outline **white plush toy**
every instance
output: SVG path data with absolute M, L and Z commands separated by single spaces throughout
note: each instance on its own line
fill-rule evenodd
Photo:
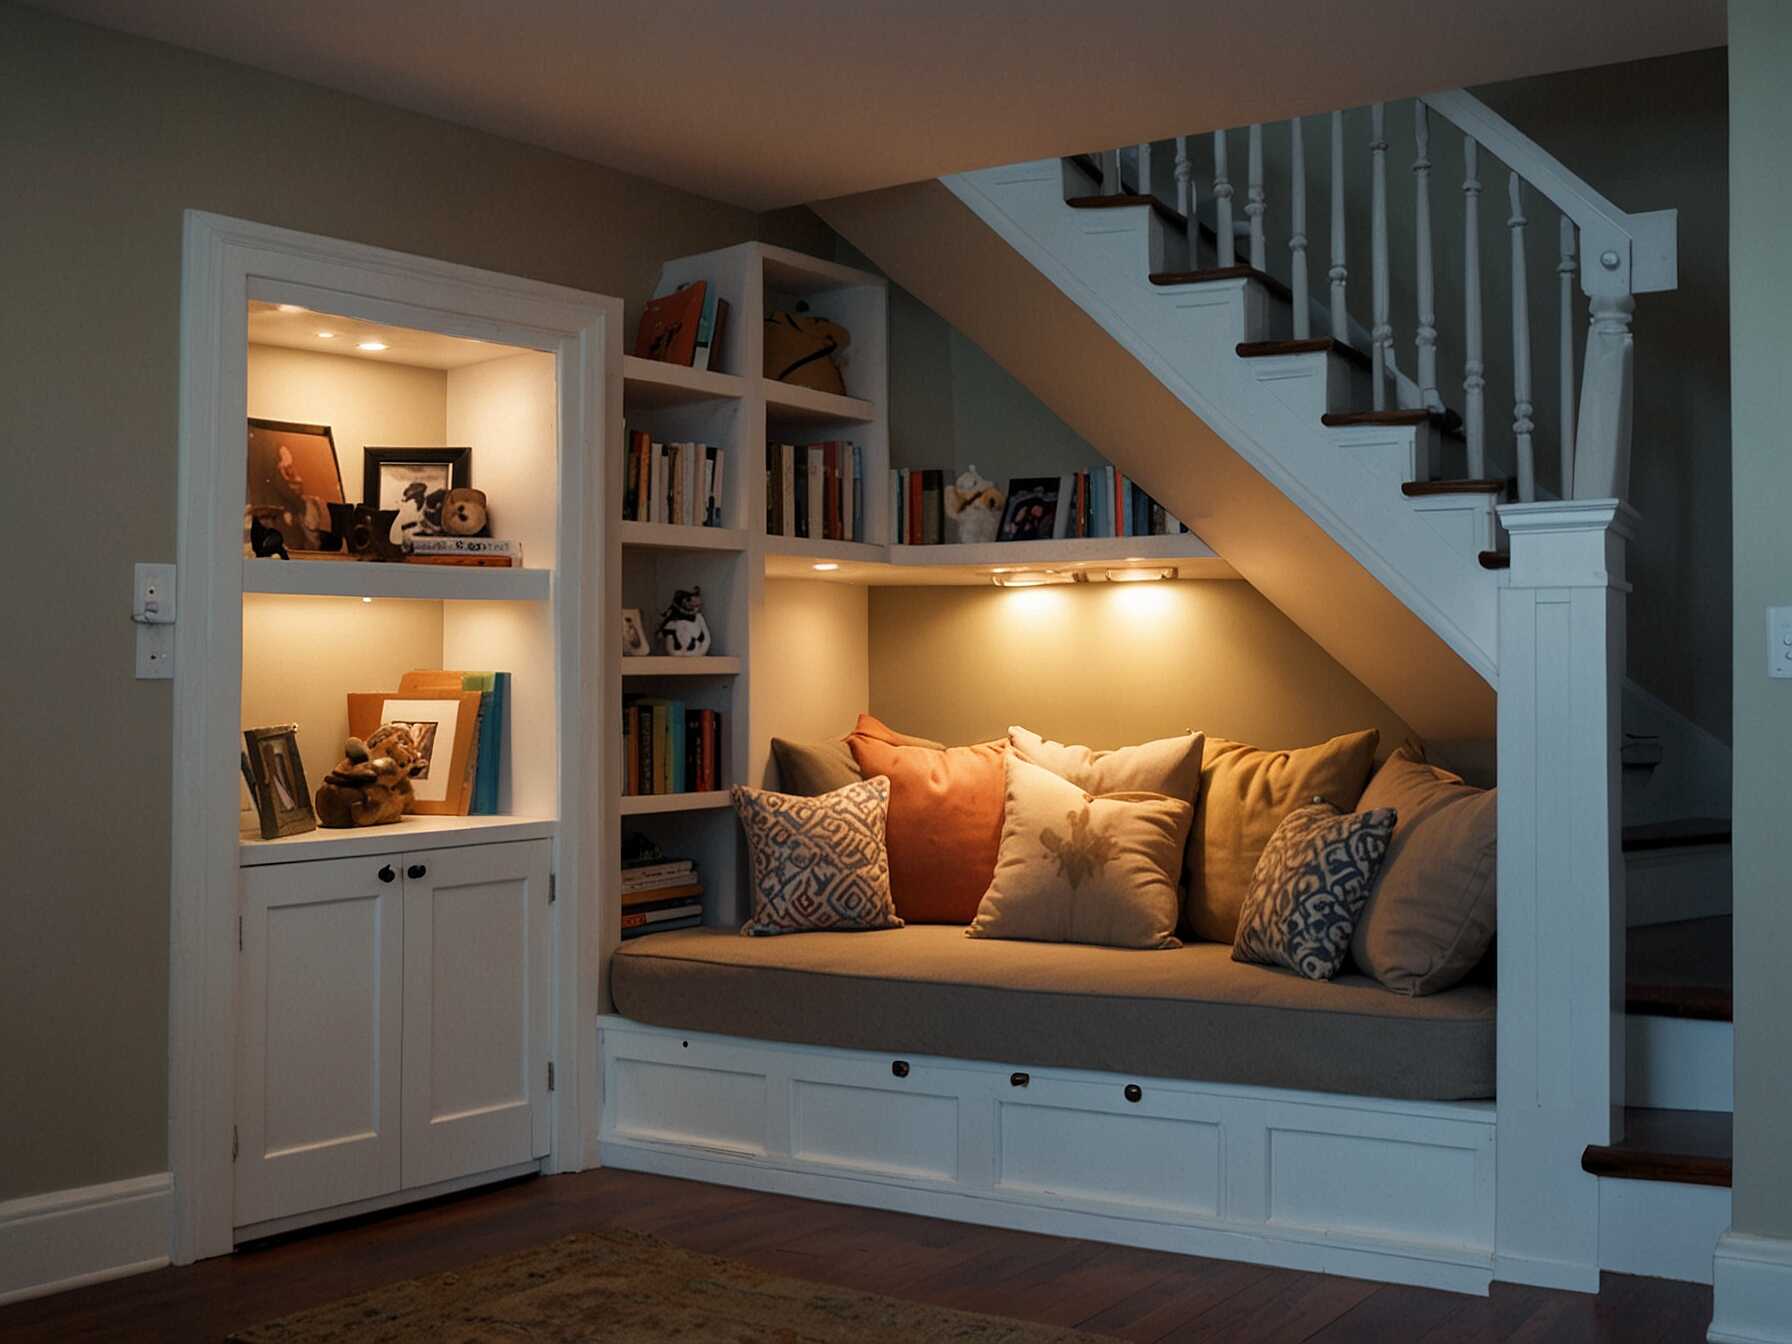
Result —
M 973 464 L 944 490 L 943 506 L 947 542 L 964 544 L 993 542 L 996 537 L 1006 495 L 995 483 L 980 478 Z
M 710 649 L 711 635 L 702 610 L 703 605 L 700 587 L 677 591 L 670 607 L 663 613 L 656 632 L 666 654 L 680 656 L 702 656 Z

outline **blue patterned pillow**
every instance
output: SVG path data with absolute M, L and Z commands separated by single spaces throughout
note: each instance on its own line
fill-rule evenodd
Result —
M 731 797 L 747 837 L 752 870 L 753 915 L 741 932 L 756 935 L 807 931 L 899 928 L 904 922 L 896 915 L 890 888 L 886 830 L 891 785 L 888 777 L 876 776 L 815 797 L 801 797 L 736 785 Z
M 1372 890 L 1398 816 L 1392 807 L 1344 815 L 1328 802 L 1317 800 L 1290 812 L 1279 825 L 1259 859 L 1242 911 L 1231 958 L 1236 961 L 1289 967 L 1309 979 L 1328 980 L 1336 974 L 1348 953 L 1355 926 Z

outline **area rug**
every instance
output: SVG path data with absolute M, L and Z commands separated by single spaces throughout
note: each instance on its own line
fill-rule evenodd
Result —
M 572 1234 L 547 1245 L 478 1262 L 464 1269 L 405 1281 L 292 1315 L 231 1335 L 236 1344 L 497 1344 L 646 1344 L 673 1341 L 731 1344 L 1088 1344 L 1097 1336 L 915 1303 L 770 1274 L 744 1264 L 678 1249 L 650 1236 L 620 1230 Z

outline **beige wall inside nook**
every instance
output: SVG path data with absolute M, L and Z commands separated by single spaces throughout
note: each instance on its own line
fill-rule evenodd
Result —
M 849 732 L 871 701 L 867 630 L 867 588 L 846 583 L 800 580 L 767 580 L 761 617 L 755 624 L 751 673 L 754 737 L 749 749 L 748 782 L 755 785 L 777 785 L 767 768 L 770 739 L 775 736 L 797 741 L 817 741 Z

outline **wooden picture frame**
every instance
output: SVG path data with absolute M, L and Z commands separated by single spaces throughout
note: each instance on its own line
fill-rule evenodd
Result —
M 305 775 L 296 738 L 296 723 L 244 729 L 245 749 L 242 760 L 244 776 L 258 813 L 261 838 L 266 841 L 309 832 L 318 826 L 308 782 Z
M 469 814 L 478 744 L 478 719 L 481 693 L 477 691 L 405 691 L 348 694 L 349 732 L 362 740 L 384 724 L 397 723 L 411 729 L 422 759 L 422 768 L 410 778 L 415 798 L 410 812 L 420 815 L 465 816 Z
M 329 505 L 346 502 L 339 461 L 330 426 L 248 417 L 246 503 L 244 528 L 246 545 L 251 517 L 280 532 L 288 551 L 328 552 L 342 547 L 332 525 Z

